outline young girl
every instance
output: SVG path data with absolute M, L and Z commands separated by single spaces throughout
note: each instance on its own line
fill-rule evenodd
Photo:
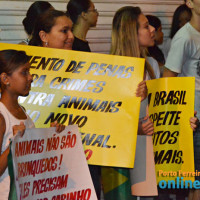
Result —
M 9 143 L 9 139 L 18 132 L 22 132 L 20 133 L 23 134 L 26 128 L 34 128 L 34 124 L 24 110 L 18 103 L 18 96 L 27 96 L 31 88 L 32 78 L 30 73 L 29 58 L 24 51 L 8 50 L 0 51 L 0 85 L 1 89 L 0 110 L 0 151 L 1 149 L 0 158 L 0 191 L 1 199 L 8 199 L 10 180 L 7 167 L 8 165 Z M 55 123 L 50 126 L 56 126 L 56 131 L 59 132 L 63 131 L 65 126 Z

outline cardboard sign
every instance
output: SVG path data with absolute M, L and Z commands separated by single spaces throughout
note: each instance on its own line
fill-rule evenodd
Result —
M 74 125 L 75 126 L 68 126 L 64 131 L 59 134 L 55 132 L 55 128 L 27 129 L 23 137 L 16 135 L 13 140 L 11 148 L 13 159 L 13 165 L 15 177 L 15 182 L 18 199 L 22 200 L 23 199 L 29 200 L 38 199 L 48 200 L 69 199 L 78 199 L 97 200 L 96 195 L 87 164 L 84 153 L 80 135 L 78 131 L 78 127 Z

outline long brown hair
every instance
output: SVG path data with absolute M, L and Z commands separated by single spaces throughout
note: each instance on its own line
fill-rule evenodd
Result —
M 111 49 L 110 53 L 114 55 L 117 55 L 135 57 L 146 58 L 146 54 L 147 52 L 146 48 L 140 48 L 140 46 L 138 40 L 138 32 L 139 26 L 138 19 L 140 14 L 142 14 L 142 13 L 139 7 L 126 6 L 121 8 L 115 13 L 115 14 L 112 25 L 112 36 Z M 155 74 L 151 66 L 145 58 L 145 68 L 152 79 L 156 78 L 155 77 Z

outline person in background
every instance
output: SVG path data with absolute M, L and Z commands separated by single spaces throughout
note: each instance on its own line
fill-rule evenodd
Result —
M 43 13 L 49 9 L 54 9 L 52 5 L 49 2 L 45 1 L 35 1 L 29 8 L 26 14 L 26 16 L 23 20 L 22 23 L 24 27 L 24 29 L 27 34 L 28 38 L 23 40 L 23 41 L 18 44 L 28 45 L 29 41 L 30 41 L 31 35 L 33 31 L 34 26 L 38 16 Z
M 33 31 L 31 41 L 30 39 L 29 45 L 53 48 L 63 49 L 67 50 L 71 50 L 73 45 L 74 37 L 72 31 L 72 22 L 70 18 L 66 16 L 66 13 L 56 10 L 49 10 L 39 16 L 36 23 Z
M 165 69 L 163 75 L 165 77 L 177 77 L 175 76 L 184 77 L 195 77 L 195 108 L 194 108 L 197 112 L 197 118 L 200 119 L 200 59 L 200 4 L 200 0 L 186 0 L 186 4 L 191 11 L 192 15 L 190 21 L 183 26 L 176 34 L 173 38 L 171 43 L 171 47 L 165 65 Z M 194 147 L 194 151 L 195 171 L 200 171 L 200 131 L 199 126 L 196 131 L 195 130 L 193 135 Z M 200 189 L 190 190 L 189 200 L 200 200 Z M 196 175 L 195 179 L 199 181 L 200 177 Z
M 89 29 L 96 26 L 98 17 L 98 12 L 93 3 L 89 0 L 70 0 L 67 5 L 67 13 L 73 22 L 73 26 L 74 42 L 72 48 L 72 50 L 88 52 L 92 52 L 91 51 L 88 41 L 86 39 L 87 34 Z M 101 196 L 101 170 L 100 166 L 93 165 L 89 165 L 89 168 L 92 179 L 98 199 L 100 200 Z
M 73 22 L 73 31 L 74 37 L 73 50 L 89 52 L 91 51 L 87 40 L 86 39 L 86 38 L 88 31 L 91 27 L 95 27 L 97 23 L 98 15 L 99 15 L 97 10 L 94 5 L 90 0 L 70 0 L 67 5 L 67 12 Z
M 155 28 L 155 45 L 151 47 L 148 47 L 148 52 L 150 57 L 151 55 L 158 63 L 160 67 L 161 75 L 162 73 L 162 68 L 165 63 L 165 60 L 164 55 L 160 48 L 157 46 L 160 45 L 163 43 L 163 38 L 162 25 L 160 19 L 158 17 L 151 15 L 146 15 L 147 18 L 149 22 L 149 24 Z
M 163 54 L 164 52 L 165 59 L 167 59 L 168 54 L 171 44 L 171 42 L 174 36 L 178 30 L 182 27 L 188 22 L 190 21 L 191 17 L 192 14 L 190 9 L 184 4 L 182 4 L 175 10 L 172 21 L 170 36 L 166 41 L 164 41 L 162 48 Z

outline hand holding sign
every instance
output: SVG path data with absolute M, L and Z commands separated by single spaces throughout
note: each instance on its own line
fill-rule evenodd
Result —
M 154 132 L 154 127 L 153 123 L 149 117 L 150 116 L 145 116 L 142 120 L 141 131 L 143 134 L 144 135 L 152 135 Z
M 190 120 L 190 125 L 193 131 L 197 130 L 196 129 L 199 125 L 199 119 L 196 117 L 197 111 L 194 112 L 194 117 L 191 117 Z
M 22 137 L 24 133 L 26 128 L 23 122 L 20 122 L 20 125 L 17 125 L 13 126 L 13 135 L 20 134 Z
M 147 96 L 148 92 L 147 88 L 146 81 L 143 81 L 139 83 L 137 88 L 136 91 L 136 95 L 137 97 L 141 97 L 141 101 L 143 101 Z
M 54 123 L 53 121 L 50 125 L 50 127 L 55 127 L 56 129 L 57 134 L 58 133 L 62 132 L 65 128 L 65 126 L 61 124 L 59 124 L 56 120 Z

